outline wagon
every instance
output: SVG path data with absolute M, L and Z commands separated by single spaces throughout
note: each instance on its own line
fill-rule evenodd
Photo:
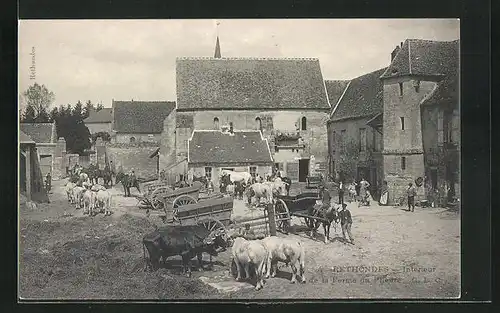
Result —
M 320 217 L 311 215 L 310 212 L 312 208 L 316 205 L 318 200 L 320 200 L 318 193 L 302 193 L 295 196 L 286 196 L 280 195 L 276 196 L 275 207 L 277 228 L 287 233 L 290 225 L 291 216 L 295 216 L 303 218 L 307 226 L 310 230 L 314 229 L 314 225 L 316 221 L 323 221 L 324 219 Z
M 196 203 L 198 200 L 200 191 L 202 184 L 196 181 L 192 186 L 180 188 L 174 190 L 165 184 L 157 183 L 147 186 L 145 195 L 139 199 L 141 202 L 140 207 L 145 208 L 151 208 L 155 210 L 161 210 L 165 211 L 167 208 L 176 208 L 182 205 Z

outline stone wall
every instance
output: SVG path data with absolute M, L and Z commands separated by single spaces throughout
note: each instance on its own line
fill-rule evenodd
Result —
M 158 148 L 159 144 L 143 143 L 138 143 L 134 144 L 108 144 L 106 147 L 108 159 L 114 163 L 117 171 L 121 170 L 127 172 L 134 170 L 137 177 L 146 180 L 157 179 L 158 175 L 157 168 L 157 158 L 150 158 L 150 155 Z
M 131 138 L 133 137 L 135 139 L 135 143 L 145 142 L 152 143 L 159 143 L 161 139 L 161 135 L 160 133 L 154 134 L 132 133 L 116 133 L 113 137 L 112 142 L 115 143 L 119 143 L 126 144 L 131 143 Z
M 220 177 L 222 174 L 222 170 L 226 168 L 234 169 L 234 171 L 239 172 L 249 172 L 249 166 L 256 166 L 256 173 L 264 178 L 271 173 L 272 169 L 271 165 L 227 165 L 219 164 L 216 166 L 209 166 L 212 170 L 212 174 L 211 179 L 215 186 L 219 186 L 220 181 Z M 205 169 L 207 166 L 200 164 L 190 165 L 189 168 L 188 177 L 191 178 L 194 176 L 198 177 L 205 176 Z

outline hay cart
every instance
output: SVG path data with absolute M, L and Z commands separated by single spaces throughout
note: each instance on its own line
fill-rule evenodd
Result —
M 277 228 L 287 232 L 290 225 L 290 221 L 292 216 L 303 218 L 307 227 L 311 230 L 313 230 L 316 221 L 324 221 L 322 217 L 315 216 L 311 214 L 312 209 L 317 205 L 317 201 L 320 200 L 318 193 L 302 193 L 295 196 L 281 196 L 283 195 L 276 196 L 276 200 L 274 205 L 276 214 L 278 216 L 277 220 Z
M 151 209 L 159 211 L 167 211 L 167 209 L 173 208 L 174 209 L 183 205 L 197 203 L 199 198 L 199 195 L 202 184 L 196 181 L 192 186 L 175 189 L 171 188 L 165 184 L 161 183 L 157 183 L 146 186 L 146 192 L 144 196 L 138 198 L 140 202 L 139 206 L 140 208 Z

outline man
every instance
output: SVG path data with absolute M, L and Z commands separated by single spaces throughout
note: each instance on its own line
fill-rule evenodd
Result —
M 246 239 L 247 240 L 253 240 L 257 239 L 257 238 L 254 232 L 250 227 L 250 224 L 246 223 L 245 226 L 245 228 L 242 233 L 242 237 Z
M 322 200 L 322 209 L 326 211 L 327 210 L 328 210 L 330 206 L 331 198 L 329 191 L 326 189 L 324 185 L 321 185 L 320 188 L 320 197 Z
M 350 212 L 347 208 L 347 204 L 343 203 L 341 207 L 338 212 L 338 216 L 341 222 L 342 232 L 343 237 L 346 242 L 347 240 L 346 235 L 346 231 L 347 233 L 351 244 L 354 244 L 354 240 L 351 232 L 352 222 L 352 217 Z
M 339 203 L 339 204 L 343 204 L 344 202 L 344 187 L 343 182 L 341 179 L 338 186 Z
M 416 189 L 410 181 L 407 191 L 408 201 L 408 211 L 414 212 L 415 207 L 414 203 L 414 199 L 416 195 Z
M 208 187 L 207 190 L 208 188 L 208 192 L 209 196 L 213 191 L 214 193 L 214 185 L 211 179 L 209 178 L 207 183 Z
M 46 182 L 45 180 L 46 186 L 47 193 L 48 192 L 50 192 L 51 188 L 51 177 L 50 173 L 51 172 L 47 173 L 46 178 Z
M 368 188 L 370 185 L 363 177 L 360 182 L 360 196 L 364 205 L 367 205 L 368 203 L 367 192 Z

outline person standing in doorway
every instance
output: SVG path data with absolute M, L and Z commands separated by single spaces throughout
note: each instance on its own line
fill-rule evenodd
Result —
M 410 181 L 407 191 L 408 203 L 408 211 L 414 212 L 415 207 L 414 200 L 414 199 L 416 195 L 416 189 Z
M 343 204 L 344 202 L 344 185 L 342 180 L 340 180 L 338 187 L 339 203 L 339 204 Z

